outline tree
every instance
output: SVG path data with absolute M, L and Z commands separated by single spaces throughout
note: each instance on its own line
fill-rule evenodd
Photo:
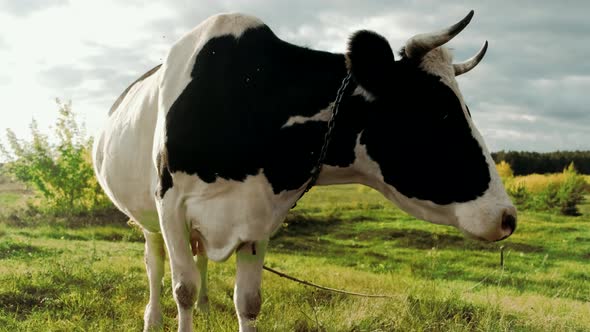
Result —
M 544 153 L 521 151 L 500 151 L 491 154 L 497 164 L 502 160 L 509 163 L 514 171 L 514 175 L 525 175 L 535 173 L 541 174 L 550 173 L 557 173 L 561 172 L 563 168 L 568 166 L 571 162 L 575 163 L 578 172 L 582 174 L 590 174 L 590 151 L 559 151 Z
M 59 214 L 70 214 L 90 211 L 106 207 L 110 205 L 108 198 L 102 193 L 94 176 L 90 155 L 92 143 L 92 138 L 86 136 L 84 125 L 77 122 L 75 114 L 72 110 L 71 102 L 64 103 L 57 99 L 58 108 L 58 117 L 55 124 L 54 133 L 55 144 L 47 135 L 41 132 L 36 121 L 32 120 L 30 127 L 32 140 L 28 141 L 18 138 L 12 130 L 8 129 L 6 135 L 10 150 L 0 143 L 0 152 L 8 162 L 5 164 L 6 171 L 18 180 L 30 185 L 38 191 L 44 199 L 42 209 Z

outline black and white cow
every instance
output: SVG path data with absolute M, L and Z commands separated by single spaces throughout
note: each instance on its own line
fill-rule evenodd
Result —
M 487 45 L 473 58 L 462 64 L 453 64 L 450 52 L 443 46 L 470 22 L 472 11 L 462 21 L 440 32 L 418 35 L 408 40 L 397 60 L 385 38 L 371 31 L 358 31 L 351 36 L 346 54 L 336 54 L 308 49 L 282 41 L 260 19 L 240 14 L 223 14 L 209 18 L 175 43 L 163 64 L 149 71 L 129 87 L 112 107 L 106 127 L 97 140 L 93 155 L 96 172 L 101 185 L 117 207 L 143 227 L 146 240 L 145 256 L 150 288 L 150 299 L 145 312 L 145 330 L 161 325 L 160 290 L 164 269 L 165 244 L 170 259 L 174 297 L 178 306 L 180 331 L 192 330 L 192 305 L 207 309 L 206 260 L 222 261 L 237 252 L 237 272 L 234 300 L 241 331 L 250 331 L 261 307 L 260 288 L 262 267 L 268 240 L 306 187 L 321 149 L 337 91 L 349 71 L 353 81 L 345 92 L 318 184 L 360 183 L 374 188 L 409 214 L 434 223 L 452 225 L 471 237 L 491 241 L 505 239 L 515 230 L 516 213 L 497 174 L 493 161 L 461 95 L 455 77 L 473 68 L 483 57 Z

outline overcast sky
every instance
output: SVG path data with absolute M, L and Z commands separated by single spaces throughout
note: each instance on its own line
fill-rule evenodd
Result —
M 42 128 L 52 125 L 57 114 L 54 99 L 72 100 L 74 109 L 85 122 L 90 134 L 95 134 L 104 122 L 109 108 L 121 91 L 140 75 L 162 61 L 169 47 L 183 34 L 209 16 L 221 12 L 243 12 L 262 18 L 283 40 L 317 49 L 344 52 L 349 34 L 358 29 L 370 29 L 385 35 L 396 52 L 413 34 L 439 29 L 455 22 L 474 9 L 476 15 L 468 27 L 448 45 L 454 49 L 456 62 L 474 55 L 486 39 L 490 44 L 486 57 L 475 70 L 458 78 L 461 89 L 477 125 L 492 151 L 503 149 L 540 151 L 590 149 L 590 1 L 431 1 L 349 0 L 315 1 L 225 0 L 221 1 L 185 0 L 148 1 L 136 0 L 0 0 L 0 94 L 2 103 L 0 122 L 0 140 L 4 139 L 5 128 L 11 128 L 21 137 L 27 135 L 29 122 L 35 117 Z

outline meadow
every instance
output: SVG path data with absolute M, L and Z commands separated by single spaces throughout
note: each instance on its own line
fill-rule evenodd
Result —
M 590 325 L 590 204 L 581 206 L 582 217 L 567 217 L 546 213 L 520 212 L 517 232 L 507 241 L 496 243 L 483 243 L 466 239 L 455 229 L 419 221 L 400 211 L 374 191 L 361 186 L 348 185 L 314 188 L 290 214 L 281 230 L 271 240 L 266 265 L 299 278 L 332 287 L 367 293 L 391 295 L 386 299 L 362 298 L 318 290 L 263 272 L 263 307 L 257 324 L 262 331 L 589 331 Z M 121 219 L 83 226 L 56 220 L 31 224 L 6 217 L 0 224 L 0 331 L 141 331 L 143 313 L 148 297 L 147 279 L 143 262 L 143 239 L 141 234 Z M 233 258 L 226 262 L 210 264 L 210 314 L 195 312 L 195 331 L 237 331 L 232 298 L 235 263 Z M 176 330 L 176 309 L 171 292 L 168 266 L 162 296 L 165 331 Z M 0 194 L 0 214 L 10 215 L 10 210 L 25 206 L 23 191 L 18 188 L 4 189 Z M 500 248 L 504 246 L 504 265 L 500 261 Z

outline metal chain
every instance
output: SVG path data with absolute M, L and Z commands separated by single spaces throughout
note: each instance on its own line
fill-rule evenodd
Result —
M 317 161 L 314 167 L 311 172 L 312 174 L 310 180 L 298 200 L 300 200 L 315 184 L 318 178 L 322 168 L 323 163 L 327 153 L 328 147 L 332 137 L 332 133 L 335 125 L 335 119 L 339 110 L 340 105 L 345 91 L 350 81 L 351 77 L 350 71 L 343 80 L 339 89 L 335 100 L 332 106 L 332 114 L 328 122 L 327 126 L 327 130 L 324 137 L 324 142 L 322 147 Z M 296 205 L 296 202 L 293 207 L 293 209 Z

